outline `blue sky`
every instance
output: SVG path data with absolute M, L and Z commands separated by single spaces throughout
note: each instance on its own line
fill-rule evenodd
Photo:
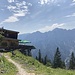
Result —
M 18 31 L 21 33 L 19 34 L 25 33 L 29 33 L 37 31 L 44 32 L 48 32 L 46 31 L 52 30 L 56 28 L 71 29 L 75 28 L 75 0 L 0 0 L 0 27 L 3 27 L 7 29 L 12 30 Z

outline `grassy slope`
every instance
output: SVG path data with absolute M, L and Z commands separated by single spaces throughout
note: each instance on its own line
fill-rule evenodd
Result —
M 55 69 L 48 67 L 47 67 L 43 65 L 33 58 L 28 56 L 23 55 L 23 54 L 18 51 L 15 51 L 16 55 L 13 57 L 11 58 L 14 60 L 19 63 L 23 65 L 23 69 L 24 68 L 29 72 L 33 72 L 37 75 L 75 75 L 75 71 L 66 70 L 62 69 Z
M 0 75 L 16 75 L 17 71 L 16 67 L 5 59 L 2 55 L 0 58 Z

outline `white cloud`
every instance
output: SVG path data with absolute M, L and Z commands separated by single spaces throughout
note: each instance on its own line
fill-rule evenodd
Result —
M 42 4 L 42 5 L 47 3 L 51 1 L 49 0 L 40 0 L 40 2 L 38 3 Z
M 53 3 L 57 3 L 59 1 L 57 0 L 40 0 L 39 2 L 41 5 L 46 4 Z
M 14 9 L 12 10 L 16 9 L 16 6 L 13 6 L 9 5 L 8 7 L 7 5 L 7 9 L 11 10 Z
M 13 14 L 6 19 L 0 23 L 1 24 L 5 23 L 6 22 L 11 23 L 9 22 L 14 22 L 19 21 L 19 17 L 27 16 L 25 15 L 28 14 L 28 6 L 32 6 L 31 3 L 26 3 L 25 1 L 19 2 L 16 0 L 9 0 L 7 1 L 11 4 L 7 6 L 7 8 L 10 12 L 11 13 Z M 14 2 L 14 5 L 10 3 Z M 15 3 L 15 1 L 16 1 L 16 2 Z
M 73 13 L 73 14 L 65 16 L 66 17 L 75 17 L 75 13 Z
M 22 6 L 26 6 L 26 2 L 24 1 L 20 2 L 15 3 L 18 8 L 21 8 Z
M 18 18 L 14 16 L 11 16 L 9 17 L 0 23 L 1 24 L 5 23 L 6 21 L 7 23 L 19 21 L 19 19 Z
M 15 2 L 15 0 L 8 0 L 9 3 Z
M 56 23 L 56 24 L 51 25 L 53 26 L 45 26 L 45 27 L 38 30 L 38 31 L 42 32 L 46 32 L 51 31 L 56 28 L 61 28 L 64 24 L 65 23 L 60 24 Z
M 32 4 L 30 3 L 27 4 L 30 6 L 32 6 Z
M 75 0 L 72 1 L 75 2 Z
M 17 17 L 14 16 L 10 16 L 9 18 L 4 21 L 5 22 L 14 22 L 18 21 Z
M 7 9 L 11 11 L 12 12 L 14 13 L 12 14 L 18 17 L 25 16 L 26 15 L 28 11 L 28 7 L 25 1 L 21 1 L 23 2 L 19 2 L 15 3 L 15 6 L 11 5 L 7 6 Z
M 40 3 L 43 4 L 47 3 L 49 1 L 45 0 L 40 0 Z
M 20 17 L 24 16 L 28 13 L 23 11 L 18 11 L 18 13 L 14 13 L 14 16 L 19 17 Z
M 58 6 L 60 6 L 61 3 L 66 3 L 68 1 L 66 0 L 39 0 L 39 2 L 38 3 L 42 5 L 47 4 L 53 4 L 54 6 L 54 4 Z M 75 2 L 75 0 L 72 1 Z

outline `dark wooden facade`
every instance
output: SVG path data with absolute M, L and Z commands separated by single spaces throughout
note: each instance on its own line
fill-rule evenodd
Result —
M 18 34 L 19 32 L 8 30 L 1 28 L 0 29 L 0 34 L 4 36 L 4 37 L 1 43 L 0 48 L 0 52 L 1 50 L 10 51 L 12 48 L 14 50 L 15 49 L 28 50 L 35 49 L 35 47 L 34 46 L 26 45 L 19 45 Z
M 1 33 L 4 37 L 8 38 L 17 39 L 18 37 L 18 33 L 20 32 L 8 30 L 1 28 L 0 29 L 0 35 Z
M 0 34 L 5 37 L 3 39 L 0 46 L 6 48 L 4 47 L 9 47 L 18 46 L 19 45 L 18 41 L 17 37 L 18 39 L 18 34 L 19 32 L 8 30 L 1 28 L 0 29 Z

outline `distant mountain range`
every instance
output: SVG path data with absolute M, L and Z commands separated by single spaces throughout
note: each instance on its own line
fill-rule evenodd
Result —
M 73 50 L 75 53 L 75 29 L 70 30 L 55 28 L 57 29 L 55 29 L 52 31 L 47 32 L 43 33 L 42 33 L 38 31 L 33 33 L 27 34 L 21 34 L 19 35 L 19 39 L 31 41 L 32 43 L 36 48 L 36 50 L 33 50 L 32 53 L 34 57 L 38 55 L 38 51 L 40 48 L 42 55 L 43 58 L 46 54 L 48 57 L 48 58 L 52 59 L 55 53 L 57 47 L 59 47 L 63 60 L 64 59 L 68 57 Z

